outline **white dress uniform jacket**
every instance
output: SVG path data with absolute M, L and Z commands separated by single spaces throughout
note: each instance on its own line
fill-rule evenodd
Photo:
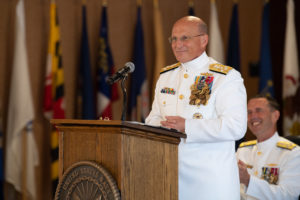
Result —
M 265 141 L 258 143 L 255 141 L 243 142 L 237 152 L 237 158 L 249 165 L 247 172 L 250 174 L 250 181 L 248 187 L 242 184 L 241 187 L 241 195 L 242 199 L 276 200 L 297 200 L 300 193 L 300 147 L 282 137 L 279 137 L 277 131 L 271 138 Z
M 231 200 L 240 199 L 238 169 L 235 154 L 235 141 L 243 137 L 246 131 L 247 122 L 246 99 L 246 91 L 240 73 L 232 68 L 227 74 L 218 73 L 227 67 L 219 64 L 204 53 L 199 57 L 186 63 L 182 63 L 169 67 L 170 70 L 161 74 L 157 82 L 155 92 L 155 96 L 151 111 L 149 115 L 146 119 L 146 123 L 153 125 L 160 126 L 162 120 L 165 120 L 165 116 L 180 116 L 186 119 L 185 126 L 186 139 L 182 139 L 179 145 L 179 200 L 193 200 L 197 199 L 206 200 Z M 206 105 L 190 105 L 189 100 L 191 93 L 190 87 L 194 84 L 196 77 L 205 74 L 213 78 L 210 96 Z M 217 64 L 221 67 L 217 73 L 208 69 L 212 64 Z

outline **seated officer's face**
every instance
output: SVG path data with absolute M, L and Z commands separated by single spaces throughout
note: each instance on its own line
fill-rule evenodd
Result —
M 268 101 L 264 98 L 255 98 L 248 101 L 248 127 L 255 136 L 258 137 L 262 136 L 269 133 L 276 125 L 277 119 L 274 113 L 278 111 L 272 111 L 269 106 Z

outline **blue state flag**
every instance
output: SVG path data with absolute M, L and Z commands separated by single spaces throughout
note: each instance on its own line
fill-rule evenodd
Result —
M 259 67 L 260 65 L 259 72 L 260 79 L 259 82 L 259 91 L 261 94 L 268 95 L 274 97 L 274 88 L 273 83 L 272 66 L 271 59 L 269 31 L 269 25 L 270 7 L 269 2 L 266 2 L 263 9 L 262 27 L 261 42 L 260 54 L 260 58 Z
M 235 2 L 232 9 L 232 13 L 230 25 L 229 39 L 228 41 L 227 60 L 227 65 L 228 65 L 235 68 L 236 70 L 240 71 L 240 56 L 239 37 L 239 29 L 238 10 L 238 4 L 236 3 Z
M 135 32 L 135 38 L 133 58 L 133 62 L 135 65 L 135 71 L 131 75 L 130 94 L 129 105 L 129 109 L 131 120 L 137 120 L 144 121 L 149 111 L 149 100 L 148 89 L 146 77 L 146 69 L 145 60 L 143 31 L 141 17 L 141 8 L 142 7 L 138 6 L 137 15 L 137 22 Z M 137 100 L 140 95 L 141 99 L 141 107 L 138 109 L 137 106 Z M 139 114 L 138 110 L 140 110 Z
M 114 66 L 112 54 L 110 49 L 108 35 L 107 10 L 105 4 L 102 8 L 102 18 L 99 37 L 99 47 L 98 51 L 97 70 L 97 116 L 100 117 L 112 119 L 113 118 L 112 113 L 112 102 L 118 99 L 118 92 L 117 83 L 110 85 L 106 83 L 106 78 L 110 76 L 114 73 Z
M 82 33 L 80 61 L 79 87 L 81 98 L 81 118 L 84 119 L 94 119 L 97 117 L 96 116 L 94 93 L 91 71 L 89 48 L 87 31 L 86 22 L 86 8 L 84 4 L 82 7 Z

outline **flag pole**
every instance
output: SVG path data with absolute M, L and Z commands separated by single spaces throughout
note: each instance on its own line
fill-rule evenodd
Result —
M 137 6 L 141 6 L 142 4 L 142 0 L 137 0 Z
M 25 130 L 24 129 L 21 131 L 22 137 L 22 165 L 23 163 L 22 172 L 22 200 L 27 200 L 28 198 L 26 187 L 27 179 L 27 148 L 27 135 Z

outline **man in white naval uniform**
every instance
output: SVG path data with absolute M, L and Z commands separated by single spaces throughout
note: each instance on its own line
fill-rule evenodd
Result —
M 279 105 L 274 99 L 269 97 L 257 96 L 258 97 L 251 98 L 248 103 L 248 126 L 252 133 L 256 136 L 257 140 L 241 143 L 237 153 L 237 157 L 239 160 L 239 168 L 241 187 L 241 195 L 242 199 L 277 200 L 297 200 L 300 194 L 300 147 L 285 138 L 279 136 L 277 131 L 276 124 L 280 114 L 279 111 Z
M 200 18 L 190 16 L 179 19 L 174 25 L 172 31 L 172 35 L 169 39 L 175 56 L 179 63 L 163 68 L 156 85 L 155 96 L 151 111 L 149 115 L 146 119 L 146 123 L 151 125 L 162 126 L 176 129 L 187 134 L 187 138 L 182 140 L 179 146 L 179 200 L 235 200 L 240 199 L 238 170 L 237 161 L 235 155 L 235 141 L 243 137 L 246 131 L 247 125 L 246 126 L 247 118 L 246 107 L 247 101 L 245 88 L 240 73 L 230 67 L 222 65 L 213 59 L 207 56 L 205 51 L 208 41 L 207 26 Z

